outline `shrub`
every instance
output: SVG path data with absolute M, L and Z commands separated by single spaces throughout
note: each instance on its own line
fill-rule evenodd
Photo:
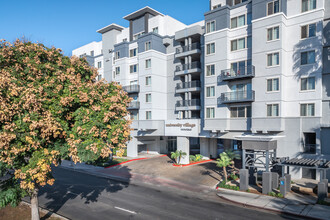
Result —
M 228 189 L 234 190 L 238 191 L 239 190 L 239 186 L 235 186 L 227 185 L 225 181 L 223 181 L 219 183 L 218 186 L 218 187 Z
M 268 195 L 271 196 L 275 197 L 276 195 L 276 193 L 274 192 L 269 192 Z
M 196 161 L 196 157 L 194 155 L 190 155 L 189 158 L 190 161 Z
M 204 157 L 200 154 L 196 154 L 195 157 L 195 161 L 197 162 L 202 160 L 203 158 Z

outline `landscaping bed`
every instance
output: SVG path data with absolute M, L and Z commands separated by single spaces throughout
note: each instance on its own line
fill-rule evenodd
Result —
M 4 208 L 0 209 L 0 219 L 17 220 L 30 220 L 31 218 L 31 208 L 27 205 L 21 203 L 21 204 L 16 207 L 13 207 L 9 205 Z M 40 212 L 40 218 L 46 220 L 44 219 L 51 220 L 61 220 L 61 218 L 52 217 L 48 215 L 48 213 L 41 211 Z
M 124 162 L 129 161 L 129 159 L 123 158 L 114 158 L 111 160 L 102 160 L 96 161 L 93 163 L 86 163 L 88 164 L 95 165 L 93 166 L 106 167 L 113 166 Z

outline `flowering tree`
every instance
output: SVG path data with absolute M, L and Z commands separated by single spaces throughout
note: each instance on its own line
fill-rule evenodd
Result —
M 57 165 L 63 158 L 70 158 L 75 162 L 93 161 L 101 157 L 108 157 L 113 147 L 120 148 L 119 152 L 124 152 L 125 143 L 129 140 L 130 128 L 130 122 L 127 118 L 127 112 L 126 107 L 130 99 L 120 86 L 114 83 L 94 82 L 98 70 L 89 66 L 86 60 L 75 57 L 70 58 L 63 55 L 59 49 L 53 48 L 48 48 L 41 44 L 18 41 L 11 44 L 1 39 L 0 44 L 0 169 L 10 177 L 0 182 L 0 206 L 3 207 L 9 204 L 17 205 L 21 198 L 28 195 L 31 199 L 32 219 L 39 219 L 37 194 L 39 188 L 47 184 L 51 185 L 55 182 L 52 173 L 52 165 Z

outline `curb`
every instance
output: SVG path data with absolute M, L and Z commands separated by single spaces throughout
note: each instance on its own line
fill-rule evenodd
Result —
M 155 158 L 167 156 L 168 155 L 160 155 L 162 156 L 154 157 L 149 157 L 149 158 L 147 157 L 143 158 L 139 158 L 133 159 L 126 161 L 116 164 L 105 167 L 103 168 L 105 169 L 110 168 L 121 165 L 127 163 L 134 161 L 143 160 Z
M 273 212 L 280 214 L 286 214 L 294 216 L 303 218 L 307 218 L 317 220 L 322 220 L 322 219 L 309 216 L 302 215 L 295 213 L 283 211 L 278 210 L 274 209 L 264 208 L 265 207 L 256 206 L 239 202 L 232 200 L 229 199 L 225 197 L 221 196 L 217 193 L 216 193 L 220 198 L 224 200 L 232 203 L 238 205 L 245 207 L 257 209 Z
M 58 218 L 64 220 L 68 220 L 70 219 L 63 216 L 53 212 L 49 210 L 43 208 L 39 206 L 39 212 L 41 211 L 47 214 L 50 213 L 50 217 L 53 217 Z M 30 207 L 31 207 L 31 204 L 30 203 L 25 201 L 21 201 L 21 203 Z
M 185 167 L 193 165 L 200 164 L 212 161 L 216 160 L 214 159 L 210 159 L 208 160 L 200 161 L 188 164 L 179 165 L 175 164 L 173 164 L 173 166 L 178 167 Z

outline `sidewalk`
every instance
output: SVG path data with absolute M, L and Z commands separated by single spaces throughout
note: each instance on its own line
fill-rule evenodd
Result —
M 106 168 L 80 163 L 75 164 L 70 161 L 63 160 L 60 166 L 61 168 L 75 170 L 73 171 L 84 173 L 91 175 L 129 183 L 142 183 L 161 186 L 170 187 L 193 192 L 204 192 L 206 193 L 211 191 L 215 191 L 215 187 L 210 187 L 202 185 L 198 185 L 188 184 L 177 181 L 171 179 L 136 173 L 133 173 L 125 167 L 116 166 L 116 170 L 112 170 L 110 174 L 108 169 L 104 169 Z
M 221 198 L 228 201 L 246 206 L 264 209 L 278 212 L 291 214 L 296 215 L 301 217 L 305 217 L 317 219 L 330 219 L 330 207 L 328 206 L 315 204 L 316 200 L 309 197 L 301 196 L 297 196 L 296 194 L 290 193 L 284 198 L 276 198 L 269 196 L 250 193 L 219 188 L 217 195 Z

